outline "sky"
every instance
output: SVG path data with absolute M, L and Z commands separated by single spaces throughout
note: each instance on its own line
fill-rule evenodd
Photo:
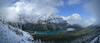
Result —
M 57 2 L 58 1 L 58 3 L 55 4 L 59 4 L 59 2 L 60 1 L 62 1 L 60 4 L 63 4 L 61 6 L 57 6 L 57 10 L 58 10 L 57 14 L 63 16 L 68 16 L 74 13 L 78 13 L 82 16 L 87 17 L 85 16 L 89 16 L 87 12 L 84 10 L 83 5 L 87 2 L 89 1 L 87 0 L 82 1 L 84 0 L 82 0 L 57 0 L 53 2 Z M 2 0 L 0 1 L 1 5 L 0 3 L 1 6 L 0 7 L 9 6 L 12 4 L 13 4 L 19 1 L 20 0 L 9 0 L 11 1 L 7 0 Z
M 70 0 L 64 0 L 64 5 L 60 7 L 58 7 L 59 11 L 59 15 L 64 16 L 68 16 L 74 13 L 79 13 L 82 17 L 86 18 L 84 17 L 91 17 L 93 15 L 88 15 L 89 13 L 84 9 L 83 5 L 87 2 L 89 1 L 87 0 L 82 1 L 84 0 L 74 0 L 76 1 Z
M 99 8 L 100 6 L 98 5 L 100 1 L 98 0 L 1 0 L 0 3 L 0 7 L 1 11 L 0 9 L 0 14 L 3 15 L 4 18 L 6 18 L 6 20 L 11 21 L 18 21 L 19 19 L 19 14 L 23 19 L 23 16 L 25 20 L 29 22 L 31 20 L 35 21 L 34 22 L 38 20 L 36 19 L 41 19 L 48 18 L 48 16 L 52 15 L 56 15 L 61 16 L 65 21 L 66 19 L 69 23 L 73 24 L 77 23 L 79 24 L 81 23 L 83 25 L 88 23 L 90 25 L 100 20 L 98 19 L 99 17 L 100 16 L 98 11 L 100 11 Z M 43 18 L 40 18 L 41 17 Z

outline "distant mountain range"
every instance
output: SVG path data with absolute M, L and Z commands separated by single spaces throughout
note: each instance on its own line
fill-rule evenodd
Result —
M 42 17 L 37 20 L 36 18 L 36 21 L 34 18 L 30 20 L 26 20 L 31 18 L 32 17 L 28 18 L 24 18 L 26 17 L 20 18 L 20 22 L 13 22 L 15 23 L 11 22 L 7 22 L 14 27 L 18 27 L 22 29 L 22 30 L 29 31 L 46 31 L 50 30 L 48 31 L 53 30 L 57 30 L 61 29 L 62 31 L 62 29 L 73 28 L 79 29 L 82 28 L 80 25 L 76 24 L 72 25 L 66 22 L 68 21 L 64 20 L 61 16 L 48 15 L 50 16 L 48 16 L 44 18 L 44 16 L 42 19 Z M 33 21 L 35 20 L 35 22 Z M 22 23 L 23 22 L 25 23 Z

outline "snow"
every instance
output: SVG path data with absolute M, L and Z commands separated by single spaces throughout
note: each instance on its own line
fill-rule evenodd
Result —
M 35 42 L 30 34 L 17 28 L 15 28 L 11 26 L 8 24 L 3 24 L 1 21 L 0 24 L 0 43 L 34 43 L 32 42 L 36 43 Z
M 75 31 L 75 29 L 73 28 L 67 28 L 66 32 L 67 31 Z

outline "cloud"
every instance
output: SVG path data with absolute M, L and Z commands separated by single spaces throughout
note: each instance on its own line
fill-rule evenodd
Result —
M 77 13 L 73 13 L 72 15 L 65 17 L 62 18 L 68 22 L 68 23 L 72 25 L 75 24 L 81 25 L 82 27 L 86 27 L 91 25 L 95 23 L 95 19 L 93 18 L 91 18 L 85 19 L 80 16 L 81 15 Z
M 98 4 L 100 4 L 100 0 L 92 0 L 88 2 L 83 5 L 83 8 L 88 12 L 95 17 L 96 21 L 96 24 L 99 25 L 100 25 L 99 20 L 100 22 L 100 11 L 99 13 L 100 9 L 100 5 Z
M 79 14 L 77 13 L 75 13 L 70 16 L 66 17 L 67 22 L 71 24 L 78 24 L 80 22 L 81 18 Z
M 2 12 L 2 14 L 5 14 L 7 16 L 5 17 L 7 19 L 7 21 L 12 21 L 15 22 L 18 21 L 21 16 L 21 18 L 24 18 L 24 21 L 30 22 L 29 21 L 34 21 L 34 22 L 37 21 L 37 19 L 42 19 L 42 18 L 45 18 L 48 17 L 49 15 L 55 15 L 56 13 L 58 13 L 58 9 L 57 8 L 58 6 L 62 6 L 63 5 L 63 1 L 62 0 L 20 0 L 12 4 L 10 4 L 10 6 L 3 7 L 5 8 L 5 12 Z M 5 12 L 7 12 L 5 13 Z M 41 18 L 40 18 L 41 17 Z
M 11 1 L 7 0 L 0 0 L 0 8 L 6 7 L 9 6 L 15 2 L 19 0 L 9 0 Z
M 96 8 L 97 6 L 93 1 L 93 0 L 89 2 L 84 4 L 83 7 L 86 11 L 93 15 L 96 15 L 98 11 L 95 11 L 98 9 Z
M 96 19 L 94 18 L 90 18 L 82 20 L 84 22 L 80 22 L 83 24 L 80 24 L 84 27 L 86 27 L 91 25 L 95 25 Z
M 3 0 L 5 1 L 2 0 L 2 2 L 0 2 L 1 4 L 0 5 L 2 5 L 2 8 L 0 8 L 1 9 L 3 10 L 0 10 L 0 15 L 1 13 L 0 17 L 2 15 L 6 15 L 4 18 L 7 20 L 5 21 L 16 22 L 20 22 L 18 21 L 25 22 L 36 22 L 40 19 L 44 19 L 48 18 L 49 15 L 55 15 L 59 12 L 58 11 L 57 7 L 60 6 L 64 5 L 64 4 L 63 0 L 19 0 L 17 1 L 13 0 L 9 1 Z M 88 21 L 91 25 L 92 24 L 91 21 L 95 22 L 93 21 L 96 21 L 91 19 L 87 20 L 83 20 L 81 16 L 77 13 L 75 13 L 72 15 L 67 17 L 63 17 L 70 23 L 73 24 L 77 23 L 78 24 L 82 23 L 80 24 L 85 25 Z M 94 6 L 97 6 L 95 2 L 95 5 L 93 1 L 88 4 L 87 2 L 84 6 L 84 8 L 90 11 L 91 12 L 93 12 L 95 14 L 99 11 L 95 10 L 97 7 Z M 66 4 L 73 5 L 80 4 L 81 0 L 68 0 L 68 3 Z M 96 17 L 98 18 L 97 15 Z M 94 7 L 95 9 L 93 9 Z M 91 4 L 92 3 L 94 4 Z
M 66 4 L 71 5 L 76 5 L 81 3 L 81 0 L 68 0 L 68 3 Z

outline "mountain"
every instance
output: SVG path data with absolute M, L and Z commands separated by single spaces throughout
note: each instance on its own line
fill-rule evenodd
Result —
M 64 19 L 58 16 L 55 16 L 51 15 L 49 16 L 48 17 L 44 19 L 40 19 L 36 22 L 38 23 L 27 23 L 23 24 L 22 29 L 25 30 L 40 31 L 43 30 L 41 31 L 54 30 L 65 29 L 66 28 L 68 24 L 67 21 L 63 20 Z
M 52 15 L 47 15 L 49 16 L 37 17 L 38 19 L 33 18 L 35 17 L 29 16 L 31 17 L 21 16 L 21 17 L 19 22 L 9 22 L 7 23 L 14 27 L 18 27 L 23 30 L 28 32 L 41 31 L 50 31 L 57 30 L 61 30 L 69 28 L 73 28 L 77 29 L 81 28 L 81 26 L 77 24 L 73 25 L 71 25 L 68 23 L 66 23 L 68 22 L 61 17 L 62 16 Z M 30 20 L 30 18 L 31 18 L 31 19 Z M 28 19 L 29 19 L 29 20 L 28 21 Z
M 66 21 L 64 20 L 63 19 L 63 18 L 59 16 L 55 15 L 51 15 L 43 16 L 35 16 L 35 17 L 31 15 L 32 16 L 29 16 L 25 15 L 27 16 L 23 15 L 19 18 L 19 22 L 32 23 L 38 23 L 36 24 L 41 23 L 47 23 L 45 22 L 54 23 L 62 23 Z
M 7 24 L 0 22 L 0 43 L 31 43 L 35 42 L 30 34 L 20 29 L 13 27 L 8 24 Z

